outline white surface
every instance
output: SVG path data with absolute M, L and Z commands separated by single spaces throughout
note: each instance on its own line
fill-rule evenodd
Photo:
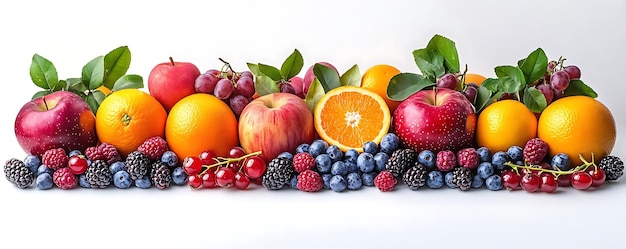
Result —
M 246 62 L 262 62 L 277 66 L 296 47 L 303 53 L 306 68 L 317 61 L 330 61 L 342 72 L 357 63 L 363 71 L 374 64 L 387 63 L 406 71 L 417 72 L 411 53 L 413 49 L 422 48 L 436 32 L 456 41 L 462 63 L 468 63 L 470 71 L 492 76 L 494 66 L 514 63 L 541 46 L 552 60 L 562 55 L 582 69 L 582 79 L 599 93 L 600 98 L 613 112 L 619 127 L 614 154 L 626 157 L 626 139 L 622 135 L 626 127 L 626 112 L 621 108 L 626 85 L 621 78 L 626 50 L 626 4 L 622 1 L 464 1 L 340 1 L 320 0 L 303 3 L 299 1 L 125 1 L 106 1 L 16 1 L 0 3 L 1 60 L 0 65 L 4 90 L 0 92 L 0 133 L 3 143 L 0 159 L 25 157 L 13 135 L 13 123 L 18 110 L 37 90 L 30 80 L 28 71 L 32 54 L 37 53 L 51 60 L 57 67 L 60 78 L 77 77 L 86 61 L 122 45 L 128 45 L 132 52 L 131 72 L 147 77 L 153 66 L 172 56 L 177 60 L 194 62 L 202 71 L 220 66 L 218 56 L 228 60 L 237 68 L 244 69 Z M 18 190 L 2 179 L 0 185 L 0 248 L 366 248 L 417 247 L 432 246 L 436 248 L 624 248 L 626 184 L 624 180 L 594 192 L 568 191 L 554 195 L 507 192 L 442 190 L 410 191 L 404 187 L 394 193 L 381 193 L 374 189 L 338 194 L 329 191 L 313 194 L 291 191 L 270 192 L 261 189 L 242 192 L 227 190 L 191 191 L 184 187 L 163 191 L 121 190 L 111 189 L 100 191 L 87 190 L 61 191 Z

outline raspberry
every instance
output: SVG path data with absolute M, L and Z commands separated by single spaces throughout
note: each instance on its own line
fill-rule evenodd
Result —
M 394 177 L 392 173 L 386 170 L 385 171 L 381 171 L 374 179 L 374 185 L 382 192 L 387 192 L 393 190 L 397 182 L 396 178 Z
M 477 167 L 479 163 L 479 157 L 477 151 L 473 148 L 465 148 L 460 150 L 457 154 L 458 164 L 463 167 L 466 168 L 472 169 L 477 168 Z
M 167 151 L 169 150 L 167 143 L 163 138 L 159 136 L 155 136 L 147 139 L 138 147 L 137 151 L 139 151 L 143 153 L 149 157 L 150 159 L 155 160 L 160 159 L 163 154 Z
M 446 150 L 437 153 L 436 166 L 440 171 L 446 172 L 452 170 L 456 165 L 456 157 L 455 155 L 452 151 Z
M 56 170 L 53 174 L 53 181 L 57 187 L 61 188 L 62 189 L 72 189 L 76 187 L 78 182 L 78 178 L 75 175 L 71 173 L 70 169 L 66 167 Z
M 56 149 L 52 149 L 48 150 L 43 154 L 42 159 L 42 164 L 44 164 L 49 168 L 55 170 L 61 168 L 66 167 L 69 159 L 64 149 L 62 148 L 58 148 Z
M 104 155 L 104 160 L 109 164 L 113 164 L 114 162 L 121 161 L 121 156 L 117 148 L 110 144 L 106 143 L 101 143 L 97 148 L 100 153 Z M 92 161 L 94 161 L 93 158 Z
M 97 148 L 99 147 L 89 147 L 85 150 L 85 154 L 89 160 L 93 161 L 100 160 L 106 160 L 106 156 L 102 153 L 102 151 Z
M 293 159 L 293 166 L 295 171 L 299 173 L 304 171 L 307 170 L 313 169 L 315 166 L 315 159 L 310 154 L 305 152 L 301 152 L 296 154 Z
M 316 172 L 309 169 L 307 169 L 298 174 L 297 179 L 297 188 L 302 191 L 309 192 L 315 192 L 319 190 L 323 187 L 323 181 L 321 176 Z
M 538 138 L 535 138 L 528 141 L 524 147 L 523 152 L 524 160 L 529 163 L 533 164 L 537 164 L 541 163 L 546 156 L 548 152 L 548 146 L 546 142 Z

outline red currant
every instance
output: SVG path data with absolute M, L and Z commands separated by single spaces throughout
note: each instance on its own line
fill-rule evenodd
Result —
M 195 189 L 199 189 L 202 185 L 202 180 L 200 176 L 193 174 L 195 175 L 189 175 L 188 178 L 188 185 L 193 188 Z
M 229 158 L 237 158 L 242 157 L 246 155 L 246 153 L 244 149 L 240 147 L 234 147 L 229 150 L 228 155 Z
M 540 168 L 535 169 L 523 168 L 518 172 L 520 172 L 520 176 L 524 176 L 528 174 L 537 175 L 537 176 L 539 175 L 539 171 L 537 170 Z
M 540 190 L 547 193 L 552 193 L 556 191 L 558 186 L 558 181 L 555 176 L 550 173 L 546 172 L 540 174 L 541 181 Z
M 570 187 L 571 185 L 570 175 L 560 175 L 557 180 L 558 180 L 558 185 L 562 187 Z
M 258 186 L 262 185 L 262 177 L 257 177 L 259 178 L 251 178 L 250 180 L 253 184 L 260 185 Z
M 73 174 L 78 175 L 82 174 L 86 171 L 88 167 L 88 163 L 87 159 L 83 156 L 79 156 L 75 155 L 69 158 L 68 163 L 68 167 Z
M 187 157 L 183 162 L 183 169 L 187 175 L 195 175 L 201 172 L 203 164 L 202 163 L 201 159 L 197 157 Z
M 241 168 L 241 165 L 237 162 L 233 162 L 229 164 L 228 163 L 228 168 L 230 168 L 231 169 L 233 173 L 239 172 Z
M 243 190 L 247 189 L 250 183 L 250 180 L 244 173 L 240 172 L 239 172 L 234 175 L 234 186 L 238 189 Z
M 541 180 L 539 176 L 533 173 L 526 173 L 522 178 L 520 183 L 522 188 L 528 192 L 535 192 L 540 189 Z
M 571 183 L 574 188 L 581 190 L 588 189 L 592 184 L 593 180 L 591 176 L 586 172 L 579 171 L 574 173 L 570 176 Z
M 587 172 L 592 178 L 592 187 L 598 187 L 604 183 L 606 179 L 606 174 L 604 170 L 600 168 L 594 167 L 589 167 L 591 168 L 587 170 Z
M 516 190 L 520 188 L 521 176 L 519 175 L 515 172 L 510 170 L 506 170 L 501 173 L 502 183 L 503 181 L 503 186 L 508 190 Z
M 203 174 L 201 178 L 202 180 L 202 187 L 205 188 L 210 189 L 215 187 L 216 185 L 216 177 L 215 173 L 211 170 L 209 170 L 204 174 Z
M 221 167 L 216 173 L 216 182 L 218 186 L 223 187 L 227 187 L 225 188 L 232 186 L 234 179 L 235 174 L 230 168 L 226 167 Z
M 244 161 L 243 165 L 243 169 L 246 175 L 251 178 L 258 178 L 262 176 L 266 169 L 266 165 L 263 159 L 258 156 L 251 156 Z
M 552 170 L 552 169 L 551 165 L 547 162 L 541 162 L 540 167 L 543 169 Z
M 198 158 L 200 159 L 203 165 L 211 165 L 217 162 L 216 161 L 214 158 L 217 156 L 213 153 L 214 152 L 209 151 L 203 151 L 199 156 Z

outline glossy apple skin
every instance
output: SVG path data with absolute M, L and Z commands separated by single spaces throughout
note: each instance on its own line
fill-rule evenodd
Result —
M 171 61 L 158 64 L 151 71 L 148 78 L 148 87 L 149 93 L 161 103 L 167 112 L 180 100 L 185 97 L 195 93 L 195 80 L 200 75 L 200 71 L 194 64 L 187 62 L 173 62 Z
M 314 137 L 315 132 L 312 113 L 308 108 L 304 100 L 293 94 L 287 93 L 272 93 L 258 98 L 249 103 L 243 110 L 239 120 L 238 129 L 241 147 L 248 153 L 252 152 L 261 151 L 261 157 L 267 162 L 275 158 L 282 152 L 288 151 L 294 153 L 297 146 L 303 143 L 311 143 Z
M 400 103 L 394 114 L 394 127 L 403 144 L 419 152 L 427 149 L 436 152 L 443 150 L 450 150 L 456 153 L 460 149 L 473 146 L 474 136 L 477 118 L 472 105 L 462 93 L 448 89 L 439 88 L 435 90 L 422 90 L 412 95 Z
M 97 138 L 95 130 L 95 116 L 86 102 L 80 96 L 68 91 L 58 91 L 45 96 L 30 101 L 25 104 L 18 113 L 15 122 L 14 130 L 18 142 L 24 151 L 29 154 L 41 157 L 46 150 L 57 148 L 63 148 L 67 152 L 74 150 L 84 151 L 88 147 L 97 145 Z
M 313 69 L 315 65 L 314 63 L 313 65 L 309 67 L 304 76 L 303 81 L 303 95 L 306 96 L 310 87 L 311 82 L 312 82 L 315 77 L 313 70 Z M 337 69 L 331 64 L 327 62 L 318 62 L 315 64 L 321 64 L 326 66 L 334 70 L 339 74 Z

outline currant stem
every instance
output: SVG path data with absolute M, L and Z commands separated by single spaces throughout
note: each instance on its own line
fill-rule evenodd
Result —
M 583 171 L 587 170 L 590 166 L 594 166 L 594 169 L 597 170 L 597 166 L 594 161 L 594 155 L 592 152 L 591 158 L 592 156 L 591 162 L 586 161 L 582 155 L 579 155 L 579 159 L 584 163 L 576 167 L 567 171 L 563 171 L 557 168 L 555 170 L 545 169 L 538 167 L 534 167 L 540 165 L 518 165 L 511 162 L 507 162 L 504 164 L 510 167 L 519 175 L 519 169 L 528 169 L 533 171 L 546 172 L 553 174 L 556 178 L 562 175 L 567 175 L 572 174 L 576 172 Z
M 218 167 L 222 165 L 227 165 L 233 162 L 238 162 L 249 157 L 261 155 L 263 153 L 260 151 L 256 151 L 258 152 L 253 152 L 237 158 L 230 158 L 220 157 L 212 158 L 217 161 L 219 162 L 210 165 L 204 166 L 203 165 L 204 170 L 200 172 L 199 176 L 205 173 L 209 170 L 209 169 Z

